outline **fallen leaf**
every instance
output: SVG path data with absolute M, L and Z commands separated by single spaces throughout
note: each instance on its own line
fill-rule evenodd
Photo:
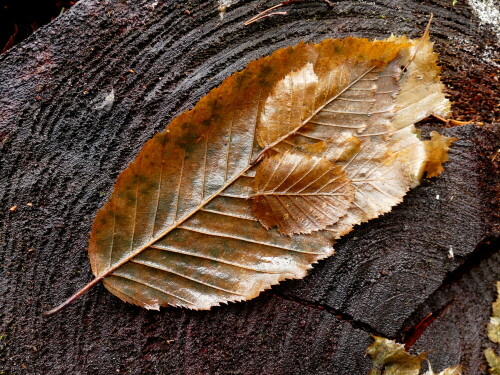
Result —
M 492 305 L 492 314 L 490 320 L 488 324 L 487 329 L 488 336 L 491 341 L 495 343 L 500 343 L 500 281 L 496 282 L 497 292 L 497 297 L 496 301 Z M 493 375 L 500 375 L 500 357 L 496 354 L 492 348 L 487 348 L 484 352 L 486 358 L 489 365 L 489 373 Z
M 404 345 L 395 342 L 386 338 L 374 336 L 374 342 L 367 348 L 367 354 L 372 358 L 372 368 L 368 375 L 418 375 L 420 372 L 422 362 L 425 358 L 425 352 L 417 356 L 412 356 L 404 350 Z
M 492 375 L 500 375 L 500 356 L 499 356 L 494 352 L 492 348 L 489 348 L 485 349 L 484 354 L 488 363 L 489 367 L 488 372 Z
M 96 215 L 89 243 L 89 255 L 95 279 L 50 313 L 57 311 L 99 282 L 124 301 L 150 309 L 168 305 L 202 310 L 231 301 L 247 300 L 286 278 L 303 278 L 314 262 L 333 254 L 333 240 L 352 230 L 353 226 L 381 215 L 400 202 L 408 190 L 419 183 L 424 170 L 435 174 L 446 159 L 447 141 L 434 138 L 425 146 L 412 123 L 436 111 L 444 117 L 450 107 L 443 95 L 434 53 L 427 34 L 419 40 L 396 37 L 375 41 L 351 37 L 341 40 L 328 39 L 318 44 L 303 44 L 279 50 L 267 57 L 252 62 L 242 71 L 234 74 L 198 102 L 194 108 L 176 117 L 166 130 L 147 142 L 135 160 L 119 176 L 110 199 Z M 429 96 L 434 106 L 429 108 Z
M 488 337 L 492 342 L 500 344 L 500 282 L 497 282 L 496 287 L 497 285 L 497 290 L 498 296 L 496 301 L 492 305 L 492 314 L 490 320 L 488 324 Z
M 400 344 L 386 338 L 373 336 L 374 341 L 367 349 L 367 354 L 372 358 L 372 368 L 368 375 L 419 375 L 422 367 L 422 363 L 426 358 L 426 353 L 422 353 L 416 356 L 411 355 L 405 351 L 404 344 Z M 462 375 L 461 365 L 458 365 L 453 367 L 447 368 L 437 375 Z M 436 375 L 430 363 L 428 363 L 429 370 L 422 375 Z
M 285 133 L 297 125 L 293 122 L 302 117 L 305 125 L 272 148 L 278 152 L 295 149 L 322 156 L 341 165 L 353 182 L 355 190 L 354 202 L 345 217 L 327 230 L 332 232 L 335 238 L 339 238 L 352 230 L 354 226 L 370 220 L 390 211 L 394 205 L 399 204 L 409 189 L 418 185 L 425 171 L 430 178 L 436 176 L 444 170 L 441 165 L 448 160 L 448 151 L 453 139 L 433 134 L 432 141 L 420 142 L 419 133 L 413 124 L 434 113 L 447 116 L 451 105 L 442 92 L 443 86 L 439 79 L 440 70 L 436 63 L 437 59 L 427 31 L 420 40 L 410 40 L 405 37 L 390 37 L 389 41 L 406 46 L 390 64 L 366 67 L 364 72 L 356 74 L 357 80 L 350 79 L 348 73 L 333 69 L 328 61 L 326 69 L 318 69 L 324 73 L 316 77 L 310 66 L 288 76 L 278 83 L 266 102 L 261 119 L 267 125 L 258 129 L 263 134 L 259 139 L 260 144 L 266 144 L 265 137 L 280 137 L 280 131 Z M 322 107 L 317 105 L 327 102 L 322 97 L 324 89 L 338 84 L 337 80 L 353 82 Z M 349 159 L 338 153 L 347 151 L 346 142 L 338 141 L 350 137 L 363 143 Z M 295 105 L 285 105 L 292 97 L 300 98 L 293 103 L 303 103 L 302 110 Z M 316 111 L 312 110 L 310 102 L 316 97 L 321 98 L 315 100 Z M 407 65 L 406 72 L 400 68 Z

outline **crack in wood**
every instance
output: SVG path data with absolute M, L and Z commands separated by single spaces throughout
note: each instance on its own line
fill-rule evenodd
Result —
M 404 342 L 406 350 L 409 350 L 421 336 L 430 325 L 447 310 L 450 305 L 455 301 L 453 300 L 448 303 L 439 309 L 430 313 L 418 322 L 414 327 L 410 328 L 408 332 L 403 337 L 400 341 Z
M 482 240 L 473 252 L 466 257 L 464 262 L 447 276 L 439 287 L 421 304 L 416 308 L 414 313 L 408 318 L 397 336 L 398 337 L 389 337 L 405 344 L 406 350 L 410 349 L 432 323 L 442 315 L 454 303 L 454 299 L 442 306 L 422 317 L 421 309 L 443 288 L 454 282 L 458 281 L 462 276 L 468 273 L 471 269 L 497 252 L 500 247 L 500 237 L 490 236 Z M 301 305 L 302 306 L 323 311 L 335 316 L 339 320 L 349 324 L 355 328 L 362 330 L 372 335 L 385 337 L 385 335 L 364 321 L 357 320 L 350 314 L 341 311 L 330 306 L 312 301 L 301 299 L 301 298 L 274 291 L 273 294 L 281 298 Z M 417 323 L 408 327 L 407 322 L 413 322 L 417 320 Z
M 446 276 L 440 286 L 421 303 L 414 311 L 405 322 L 402 329 L 399 334 L 398 341 L 405 342 L 405 349 L 410 349 L 432 323 L 441 316 L 455 302 L 454 298 L 447 303 L 422 317 L 425 307 L 429 305 L 429 301 L 433 300 L 436 294 L 440 293 L 442 289 L 458 281 L 471 271 L 475 267 L 479 266 L 481 262 L 485 261 L 494 255 L 500 248 L 500 237 L 496 236 L 488 236 L 479 242 L 474 251 L 466 256 L 462 264 Z M 416 324 L 410 324 L 416 321 Z
M 362 330 L 374 336 L 384 336 L 383 334 L 370 325 L 362 321 L 354 319 L 352 315 L 341 311 L 330 306 L 288 295 L 278 292 L 274 291 L 273 294 L 281 298 L 301 305 L 305 307 L 323 311 L 335 316 L 339 320 L 346 323 L 350 324 L 354 328 Z

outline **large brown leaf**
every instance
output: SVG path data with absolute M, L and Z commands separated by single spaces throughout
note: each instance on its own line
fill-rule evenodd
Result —
M 119 176 L 110 199 L 96 215 L 89 244 L 89 255 L 95 279 L 52 312 L 56 311 L 102 280 L 107 289 L 125 301 L 151 309 L 168 305 L 199 309 L 206 309 L 224 302 L 248 299 L 286 278 L 302 278 L 313 263 L 333 253 L 333 239 L 350 230 L 354 224 L 376 217 L 398 203 L 407 190 L 418 182 L 427 156 L 414 131 L 396 128 L 391 122 L 404 101 L 398 101 L 401 79 L 410 69 L 419 42 L 400 38 L 382 41 L 349 38 L 342 40 L 326 40 L 316 45 L 301 43 L 250 63 L 244 70 L 233 75 L 199 101 L 194 108 L 175 118 L 166 130 L 147 142 L 137 157 Z M 309 196 L 304 201 L 304 194 L 286 202 L 295 206 L 293 215 L 288 217 L 273 210 L 279 200 L 298 183 L 285 176 L 295 174 Z M 260 182 L 270 178 L 269 169 L 283 178 L 279 184 L 273 181 L 273 194 Z M 326 191 L 314 183 L 322 174 L 308 173 L 307 165 L 313 170 L 316 162 L 325 177 Z M 290 168 L 291 159 L 305 163 L 299 169 Z M 280 231 L 293 237 L 282 236 L 275 228 L 267 230 L 259 221 L 269 228 L 277 225 Z M 251 197 L 255 198 L 257 207 L 253 213 Z M 276 212 L 271 221 L 266 216 L 269 211 Z M 411 161 L 415 153 L 420 157 L 417 162 Z M 406 172 L 411 163 L 413 173 Z M 407 71 L 400 68 L 410 63 Z

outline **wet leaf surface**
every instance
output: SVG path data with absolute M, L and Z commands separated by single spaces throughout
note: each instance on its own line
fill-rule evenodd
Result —
M 409 189 L 417 185 L 425 170 L 431 177 L 440 173 L 451 139 L 437 136 L 427 143 L 421 141 L 413 124 L 431 114 L 447 115 L 450 105 L 443 93 L 432 45 L 427 34 L 415 41 L 400 36 L 378 41 L 350 37 L 342 40 L 329 39 L 317 44 L 301 44 L 279 50 L 269 56 L 252 62 L 243 70 L 231 76 L 197 103 L 194 108 L 178 116 L 165 130 L 147 142 L 137 157 L 118 178 L 112 195 L 95 219 L 89 245 L 89 256 L 96 279 L 71 298 L 69 302 L 101 280 L 110 291 L 125 301 L 150 309 L 168 305 L 205 310 L 225 302 L 250 299 L 286 278 L 303 278 L 313 263 L 332 254 L 334 240 L 351 231 L 355 225 L 377 217 L 398 204 Z

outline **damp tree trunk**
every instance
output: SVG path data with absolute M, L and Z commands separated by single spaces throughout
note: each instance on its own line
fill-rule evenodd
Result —
M 464 0 L 452 6 L 452 0 L 393 2 L 338 1 L 329 6 L 325 1 L 303 1 L 281 8 L 289 14 L 269 17 L 245 26 L 244 22 L 276 2 L 240 1 L 221 14 L 215 1 L 83 1 L 0 58 L 0 268 L 0 370 L 8 374 L 365 374 L 371 366 L 364 354 L 373 333 L 406 343 L 412 352 L 428 351 L 435 371 L 461 362 L 466 374 L 485 374 L 486 364 L 481 351 L 487 346 L 486 324 L 495 295 L 495 281 L 500 279 L 500 261 L 496 193 L 499 139 L 494 126 L 499 85 L 495 78 L 495 35 L 483 27 Z M 379 39 L 393 34 L 421 35 L 431 13 L 435 14 L 432 32 L 450 99 L 454 102 L 454 118 L 484 123 L 444 129 L 441 133 L 458 138 L 442 177 L 425 180 L 388 214 L 359 227 L 335 244 L 336 255 L 317 264 L 305 279 L 285 282 L 251 301 L 226 305 L 206 311 L 165 308 L 157 313 L 123 303 L 99 285 L 57 315 L 46 318 L 41 313 L 65 299 L 92 278 L 86 251 L 88 237 L 94 216 L 110 194 L 117 175 L 130 163 L 146 141 L 166 126 L 174 116 L 193 106 L 202 96 L 251 60 L 296 43 L 355 35 Z M 430 120 L 420 125 L 424 134 L 444 125 Z

